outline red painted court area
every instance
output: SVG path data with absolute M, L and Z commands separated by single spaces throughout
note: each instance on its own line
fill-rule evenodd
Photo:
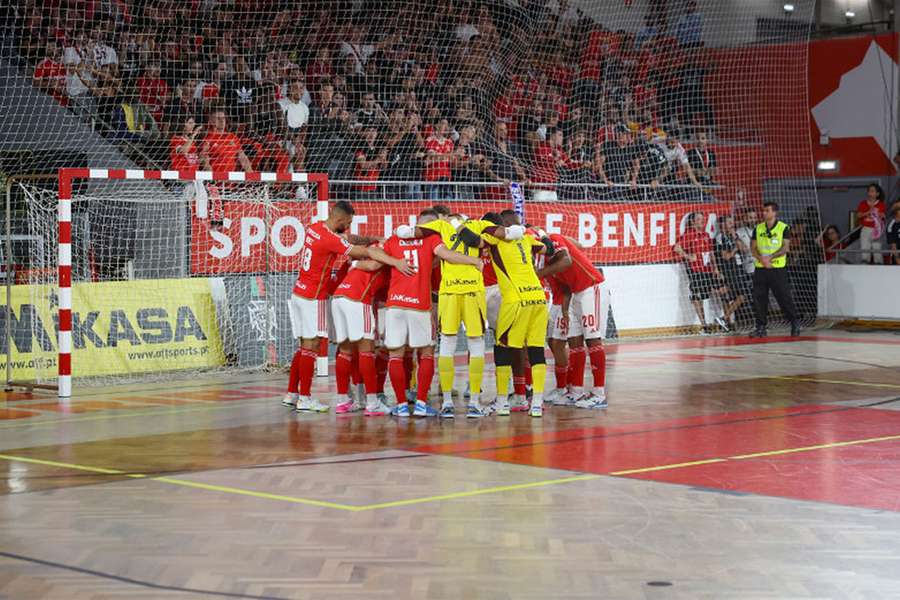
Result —
M 896 466 L 900 461 L 900 412 L 886 410 L 810 405 L 800 407 L 723 414 L 618 427 L 600 427 L 416 448 L 418 451 L 599 474 L 605 474 L 727 491 L 750 493 L 895 511 L 900 511 L 900 478 L 896 478 Z

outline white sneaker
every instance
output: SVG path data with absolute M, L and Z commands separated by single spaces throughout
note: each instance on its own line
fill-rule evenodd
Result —
M 530 408 L 530 402 L 523 396 L 515 396 L 510 405 L 510 410 L 513 412 L 527 412 Z
M 385 416 L 390 414 L 391 408 L 386 405 L 382 401 L 378 400 L 376 403 L 370 406 L 366 406 L 364 414 L 367 417 Z
M 584 394 L 582 393 L 571 391 L 567 391 L 559 395 L 552 403 L 556 406 L 574 406 L 578 400 L 584 397 Z
M 536 403 L 531 405 L 530 412 L 530 416 L 536 418 L 541 418 L 543 415 L 543 405 Z
M 600 409 L 607 408 L 608 404 L 605 391 L 595 391 L 586 395 L 575 403 L 576 407 L 584 409 Z
M 301 397 L 298 401 L 296 410 L 299 412 L 309 412 L 324 413 L 329 411 L 329 406 L 321 403 L 310 397 Z
M 363 404 L 358 401 L 352 392 L 349 391 L 344 401 L 336 404 L 335 411 L 338 414 L 343 414 L 359 412 L 365 408 Z
M 566 393 L 566 389 L 555 388 L 544 395 L 544 403 L 548 404 L 552 404 L 557 398 Z
M 299 398 L 299 394 L 295 393 L 286 393 L 283 397 L 281 402 L 285 407 L 294 408 L 296 407 Z
M 511 406 L 508 399 L 498 399 L 492 404 L 493 412 L 498 416 L 510 416 L 511 412 Z

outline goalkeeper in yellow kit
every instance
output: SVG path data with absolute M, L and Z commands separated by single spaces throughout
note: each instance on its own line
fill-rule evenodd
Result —
M 485 361 L 485 344 L 484 340 L 486 313 L 485 286 L 480 268 L 469 265 L 458 265 L 444 262 L 442 266 L 441 281 L 438 297 L 438 316 L 440 336 L 438 368 L 443 399 L 440 417 L 452 418 L 454 414 L 452 395 L 455 372 L 454 356 L 457 344 L 457 335 L 461 325 L 465 328 L 469 358 L 468 369 L 469 375 L 470 397 L 467 409 L 467 417 L 476 418 L 487 416 L 480 403 Z M 481 233 L 488 227 L 495 227 L 488 221 L 453 219 L 433 221 L 417 228 L 417 236 L 440 234 L 444 244 L 448 249 L 474 257 L 480 257 Z

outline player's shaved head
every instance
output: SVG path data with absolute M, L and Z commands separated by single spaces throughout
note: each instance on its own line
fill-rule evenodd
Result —
M 330 228 L 337 233 L 343 233 L 351 226 L 354 210 L 350 202 L 341 200 L 335 203 L 329 212 L 327 223 Z
M 482 220 L 490 222 L 496 225 L 502 225 L 502 218 L 500 214 L 496 212 L 487 212 L 482 218 Z
M 440 204 L 436 204 L 430 209 L 435 212 L 438 218 L 446 220 L 450 215 L 451 211 L 446 205 Z

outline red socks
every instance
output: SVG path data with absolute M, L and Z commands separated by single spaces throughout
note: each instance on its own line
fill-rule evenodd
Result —
M 513 375 L 513 382 L 514 394 L 520 396 L 525 396 L 526 392 L 526 377 L 522 376 L 517 376 Z
M 593 383 L 594 387 L 605 387 L 606 365 L 606 355 L 604 347 L 598 343 L 598 345 L 590 346 L 588 352 L 590 359 L 593 378 Z
M 555 371 L 556 385 L 556 389 L 566 389 L 568 382 L 568 374 L 569 366 L 568 365 L 564 366 L 556 366 L 554 370 Z
M 406 395 L 408 376 L 407 372 L 404 366 L 404 357 L 391 357 L 388 364 L 388 370 L 391 382 L 398 404 L 406 403 Z
M 337 392 L 338 396 L 344 396 L 348 393 L 351 376 L 352 364 L 352 359 L 351 355 L 341 351 L 336 354 L 335 365 L 335 373 Z
M 289 377 L 289 381 L 287 391 L 289 393 L 298 393 L 298 389 L 300 376 L 300 367 L 302 359 L 302 350 L 298 349 L 294 354 L 290 368 Z
M 370 352 L 359 352 L 359 367 L 364 385 L 366 394 L 376 394 L 378 386 L 378 376 L 376 368 L 376 359 L 374 354 Z
M 312 382 L 315 371 L 315 367 L 317 356 L 317 351 L 308 349 L 302 349 L 299 366 L 299 395 L 306 397 L 310 396 Z
M 418 361 L 417 384 L 417 400 L 427 403 L 428 395 L 434 374 L 435 368 L 435 360 L 433 355 L 429 356 L 420 356 Z
M 363 382 L 361 375 L 360 364 L 360 356 L 358 350 L 354 349 L 352 352 L 351 365 L 350 375 L 352 383 L 356 385 Z
M 583 388 L 586 362 L 586 350 L 583 346 L 570 349 L 569 357 L 568 384 L 578 388 Z

